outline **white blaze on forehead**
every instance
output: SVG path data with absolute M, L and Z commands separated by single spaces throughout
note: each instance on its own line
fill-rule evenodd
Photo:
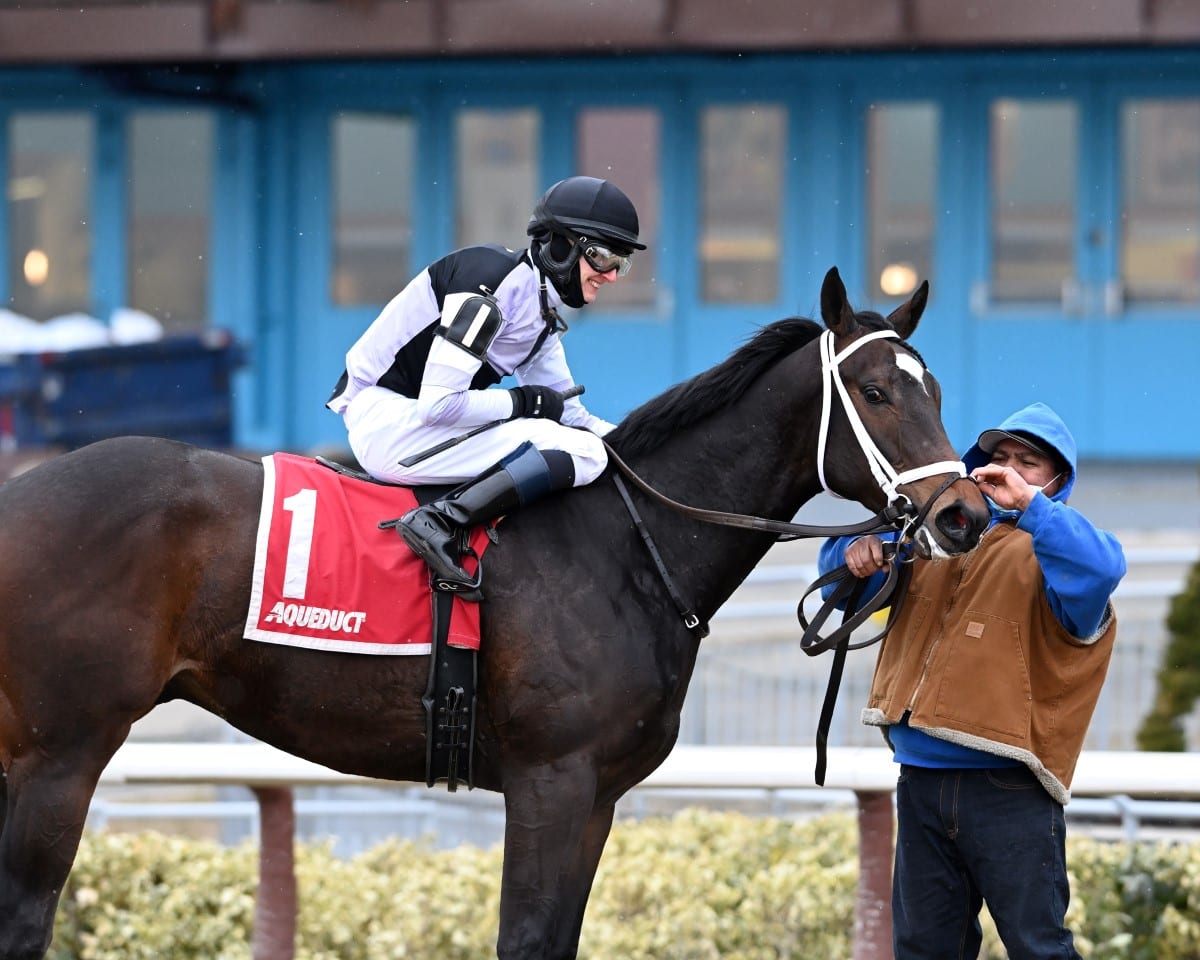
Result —
M 928 396 L 928 389 L 925 385 L 925 370 L 922 364 L 913 356 L 905 351 L 896 350 L 896 363 L 899 368 L 913 377 L 922 387 Z

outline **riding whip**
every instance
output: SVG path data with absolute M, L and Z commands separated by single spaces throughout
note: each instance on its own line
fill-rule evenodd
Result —
M 508 419 L 499 419 L 478 426 L 461 435 L 449 439 L 416 454 L 398 461 L 401 467 L 410 467 L 454 447 L 472 437 L 509 421 Z M 566 400 L 582 395 L 586 388 L 582 385 L 575 385 L 562 393 L 562 398 Z

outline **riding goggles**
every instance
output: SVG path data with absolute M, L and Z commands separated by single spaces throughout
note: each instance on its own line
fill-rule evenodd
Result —
M 607 273 L 616 269 L 618 278 L 628 274 L 631 268 L 631 255 L 625 255 L 617 254 L 609 248 L 600 244 L 588 241 L 582 248 L 582 254 L 592 268 L 599 273 Z

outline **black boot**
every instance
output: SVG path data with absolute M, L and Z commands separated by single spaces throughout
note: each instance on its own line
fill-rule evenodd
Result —
M 461 567 L 463 555 L 472 555 L 467 539 L 470 529 L 525 506 L 552 490 L 573 485 L 573 470 L 569 456 L 553 450 L 545 456 L 528 442 L 480 476 L 442 498 L 409 511 L 395 525 L 406 544 L 431 567 L 437 589 L 461 593 L 469 599 L 478 599 L 482 575 L 481 564 L 473 577 Z

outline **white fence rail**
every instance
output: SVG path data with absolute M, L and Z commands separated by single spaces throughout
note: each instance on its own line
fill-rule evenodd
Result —
M 261 743 L 125 743 L 101 775 L 101 786 L 167 784 L 241 785 L 250 787 L 382 785 L 388 781 L 342 773 L 291 755 Z M 720 790 L 727 789 L 798 790 L 814 788 L 815 747 L 696 746 L 678 745 L 659 768 L 645 779 L 639 788 Z M 1109 751 L 1085 751 L 1080 758 L 1072 788 L 1074 796 L 1114 796 L 1200 800 L 1200 753 L 1152 753 Z M 887 748 L 832 748 L 828 751 L 827 789 L 890 792 L 895 786 L 896 769 Z

